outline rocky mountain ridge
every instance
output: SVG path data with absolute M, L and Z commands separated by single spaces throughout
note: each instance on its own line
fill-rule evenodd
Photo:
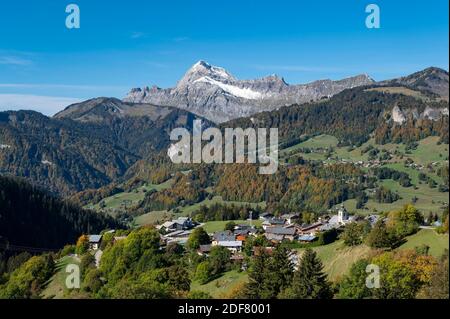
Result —
M 368 75 L 361 75 L 337 81 L 327 80 L 319 80 L 308 84 L 290 85 L 285 82 L 283 78 L 273 75 L 253 80 L 239 80 L 226 70 L 220 67 L 213 66 L 204 61 L 199 61 L 190 68 L 174 88 L 163 89 L 156 86 L 132 89 L 122 101 L 136 103 L 146 103 L 167 106 L 172 106 L 187 110 L 193 113 L 204 117 L 214 122 L 219 123 L 232 119 L 248 116 L 265 111 L 271 111 L 283 106 L 318 100 L 325 97 L 330 97 L 346 89 L 375 83 Z

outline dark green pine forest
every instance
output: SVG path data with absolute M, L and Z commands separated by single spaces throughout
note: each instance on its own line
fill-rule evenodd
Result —
M 46 250 L 61 249 L 64 245 L 75 242 L 81 233 L 95 233 L 108 228 L 115 228 L 120 226 L 114 219 L 105 215 L 84 210 L 70 202 L 61 200 L 34 186 L 22 179 L 0 176 L 0 245 L 24 246 Z

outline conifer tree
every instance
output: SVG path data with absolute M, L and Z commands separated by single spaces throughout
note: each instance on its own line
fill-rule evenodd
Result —
M 281 297 L 293 299 L 327 299 L 332 298 L 333 295 L 326 275 L 323 271 L 323 265 L 313 250 L 308 248 L 303 255 L 298 269 L 294 274 L 292 285 L 281 294 Z
M 264 282 L 265 274 L 268 258 L 268 254 L 261 249 L 260 253 L 253 258 L 251 266 L 249 270 L 248 278 L 248 283 L 246 284 L 244 294 L 246 298 L 251 299 L 259 299 L 263 298 L 262 293 L 264 289 Z

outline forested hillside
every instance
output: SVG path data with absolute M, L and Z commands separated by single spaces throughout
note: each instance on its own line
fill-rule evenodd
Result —
M 190 128 L 195 117 L 188 112 L 172 108 L 161 108 L 160 113 L 151 116 L 145 113 L 138 116 L 112 116 L 108 113 L 101 121 L 90 121 L 68 118 L 61 115 L 57 118 L 49 118 L 39 113 L 30 111 L 0 112 L 0 172 L 28 178 L 37 185 L 44 187 L 55 194 L 68 195 L 82 190 L 99 188 L 117 180 L 125 174 L 129 168 L 139 160 L 158 153 L 167 148 L 171 130 L 176 127 Z M 96 102 L 97 107 L 91 110 L 97 116 L 101 107 L 108 108 L 108 100 L 101 99 Z M 76 107 L 83 108 L 82 103 Z M 89 118 L 85 111 L 84 116 Z
M 392 119 L 392 111 L 395 106 L 399 106 L 403 109 L 413 110 L 420 115 L 428 108 L 439 110 L 448 108 L 448 102 L 441 100 L 426 100 L 403 94 L 393 94 L 371 89 L 367 87 L 360 87 L 346 90 L 326 100 L 316 103 L 310 103 L 302 105 L 287 106 L 273 112 L 265 112 L 252 117 L 224 123 L 222 127 L 275 127 L 279 129 L 280 140 L 290 140 L 295 139 L 304 134 L 329 134 L 337 137 L 341 145 L 360 145 L 369 139 L 371 134 L 384 135 L 379 140 L 384 143 L 393 141 L 398 142 L 416 140 L 432 135 L 441 136 L 448 144 L 448 114 L 435 121 L 425 118 L 409 119 L 402 125 L 396 125 Z M 394 133 L 401 130 L 410 132 L 402 134 Z
M 61 200 L 31 185 L 24 180 L 0 176 L 0 233 L 1 245 L 25 246 L 34 248 L 59 249 L 65 245 L 74 242 L 82 233 L 96 233 L 104 229 L 121 227 L 118 223 L 110 217 L 84 210 L 69 202 Z

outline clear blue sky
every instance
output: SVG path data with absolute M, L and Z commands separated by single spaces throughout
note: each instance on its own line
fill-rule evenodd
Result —
M 27 1 L 0 1 L 0 110 L 7 108 L 5 104 L 28 95 L 23 103 L 32 103 L 28 106 L 51 115 L 53 109 L 43 109 L 40 105 L 49 97 L 59 97 L 51 107 L 70 102 L 69 98 L 84 99 L 99 96 L 123 97 L 131 87 L 157 84 L 162 87 L 172 87 L 192 64 L 201 59 L 223 67 L 239 78 L 253 78 L 275 73 L 284 77 L 288 83 L 301 83 L 324 78 L 336 79 L 365 72 L 377 80 L 405 75 L 429 66 L 436 66 L 448 70 L 448 27 L 448 0 L 409 1 L 401 0 L 284 1 L 207 0 L 162 1 L 136 0 L 118 1 L 94 0 L 31 0 Z M 81 29 L 69 31 L 65 26 L 65 6 L 71 3 L 79 4 L 81 12 Z M 365 6 L 371 3 L 377 3 L 381 10 L 381 28 L 376 30 L 365 28 Z

